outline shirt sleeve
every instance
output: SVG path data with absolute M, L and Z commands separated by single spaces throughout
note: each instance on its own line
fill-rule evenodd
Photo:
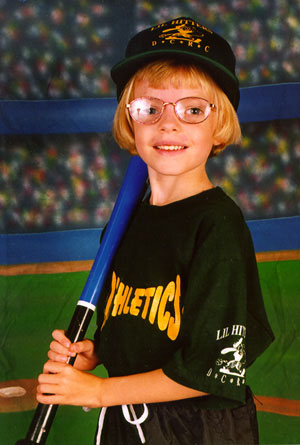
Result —
M 232 223 L 221 222 L 223 224 L 216 225 L 207 232 L 197 249 L 190 268 L 188 282 L 183 299 L 184 305 L 182 319 L 182 328 L 180 334 L 180 346 L 171 359 L 163 368 L 164 373 L 169 377 L 179 383 L 210 394 L 244 403 L 245 397 L 246 374 L 248 347 L 248 335 L 250 329 L 251 343 L 258 343 L 257 351 L 251 351 L 251 362 L 262 349 L 259 345 L 260 341 L 260 332 L 253 323 L 249 323 L 248 304 L 249 299 L 256 302 L 253 308 L 259 310 L 263 304 L 251 238 L 245 227 L 232 227 Z

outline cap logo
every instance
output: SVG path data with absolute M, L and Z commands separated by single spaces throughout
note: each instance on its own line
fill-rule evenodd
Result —
M 194 47 L 201 48 L 202 46 L 205 52 L 209 52 L 210 46 L 205 44 L 202 39 L 205 39 L 205 33 L 200 32 L 204 30 L 209 33 L 213 34 L 213 32 L 207 28 L 204 27 L 191 20 L 184 20 L 175 20 L 167 25 L 169 25 L 166 29 L 161 29 L 162 33 L 158 35 L 159 43 L 173 45 L 177 43 L 193 48 Z M 157 26 L 152 28 L 151 31 L 157 30 L 157 29 L 162 27 L 162 25 Z M 156 46 L 158 42 L 157 40 L 152 40 L 152 46 Z

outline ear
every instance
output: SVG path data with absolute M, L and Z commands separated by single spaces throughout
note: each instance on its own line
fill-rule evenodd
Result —
M 217 147 L 220 146 L 225 145 L 224 141 L 222 141 L 219 137 L 215 136 L 215 135 L 214 133 L 213 140 L 213 147 Z M 216 133 L 216 130 L 213 132 Z
M 225 143 L 220 143 L 222 144 L 215 145 L 214 144 L 210 153 L 209 158 L 215 157 L 217 155 L 222 151 L 225 149 L 226 145 Z

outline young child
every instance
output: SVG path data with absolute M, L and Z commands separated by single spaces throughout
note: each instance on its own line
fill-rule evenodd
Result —
M 150 193 L 138 206 L 115 257 L 98 306 L 98 327 L 93 341 L 88 339 L 72 345 L 61 330 L 54 331 L 48 360 L 39 379 L 37 400 L 45 404 L 66 404 L 102 408 L 96 435 L 96 444 L 129 445 L 144 443 L 151 445 L 242 444 L 258 443 L 256 413 L 250 389 L 246 385 L 246 368 L 272 343 L 273 337 L 264 308 L 251 236 L 239 208 L 220 188 L 213 185 L 205 172 L 207 159 L 221 152 L 226 146 L 240 141 L 240 129 L 236 113 L 239 101 L 238 81 L 235 75 L 235 58 L 229 45 L 222 37 L 191 19 L 182 17 L 137 33 L 128 44 L 125 59 L 112 69 L 112 77 L 117 85 L 119 102 L 114 124 L 115 137 L 120 146 L 141 157 L 148 166 Z M 94 369 L 100 362 L 106 366 L 110 377 L 104 379 L 85 372 Z M 75 367 L 66 364 L 68 357 L 76 355 Z

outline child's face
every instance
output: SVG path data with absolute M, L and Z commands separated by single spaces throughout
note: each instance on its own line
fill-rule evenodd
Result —
M 147 125 L 133 121 L 133 125 L 137 152 L 148 166 L 150 180 L 152 175 L 166 175 L 186 177 L 189 181 L 195 176 L 195 179 L 199 180 L 199 176 L 205 171 L 205 165 L 211 151 L 213 145 L 217 145 L 220 143 L 214 139 L 214 133 L 216 113 L 212 112 L 204 122 L 194 124 L 186 123 L 177 118 L 173 105 L 166 105 L 163 114 L 159 120 L 153 124 Z M 134 91 L 134 97 L 137 98 L 144 96 L 158 98 L 165 102 L 170 102 L 175 103 L 177 100 L 188 97 L 197 97 L 208 99 L 205 95 L 201 87 L 194 88 L 186 87 L 183 80 L 182 87 L 176 88 L 171 85 L 167 88 L 161 89 L 151 87 L 147 81 L 143 80 L 136 83 Z

